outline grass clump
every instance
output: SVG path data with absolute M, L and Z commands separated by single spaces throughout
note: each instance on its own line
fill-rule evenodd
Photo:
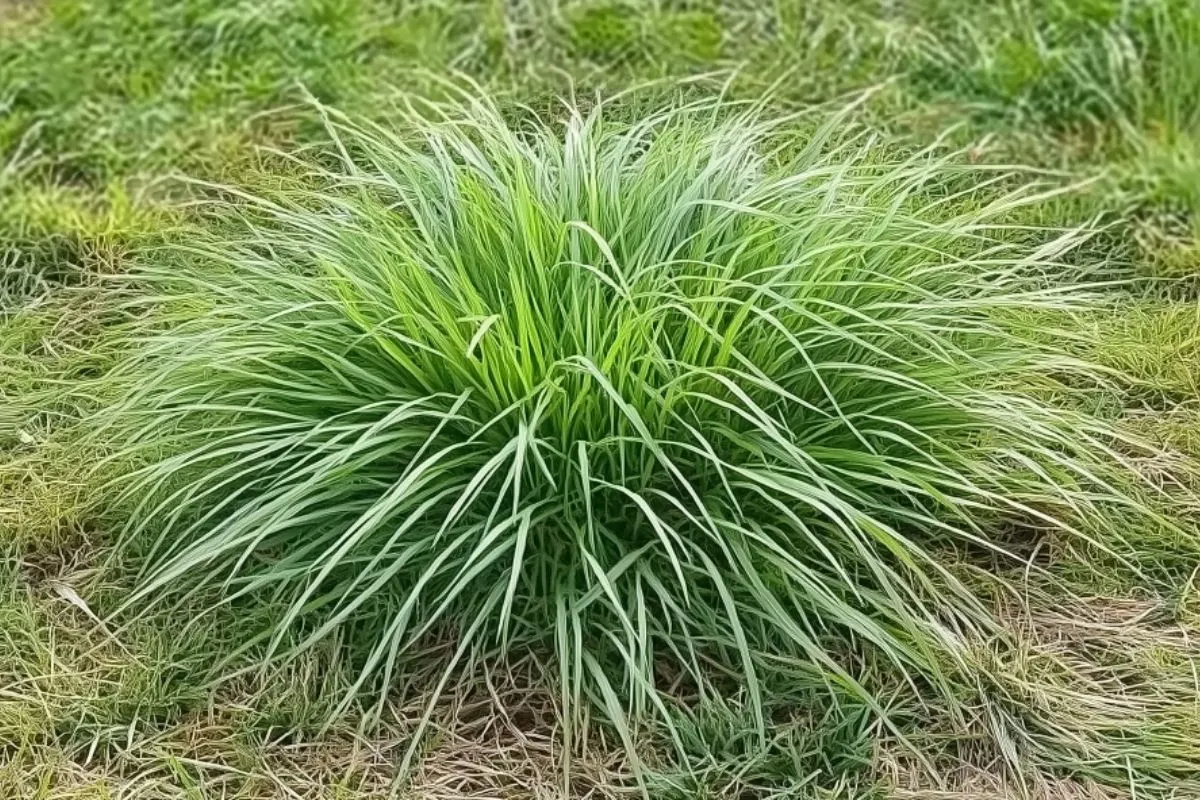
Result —
M 130 468 L 108 499 L 125 512 L 123 544 L 145 559 L 143 580 L 125 608 L 188 591 L 268 598 L 287 607 L 262 633 L 273 654 L 294 654 L 336 635 L 363 646 L 343 708 L 369 689 L 390 684 L 405 657 L 450 630 L 450 672 L 484 656 L 549 653 L 569 722 L 579 723 L 596 707 L 631 741 L 630 720 L 669 716 L 670 698 L 717 697 L 727 674 L 743 683 L 754 728 L 763 732 L 764 676 L 798 667 L 871 704 L 848 655 L 866 648 L 953 696 L 944 668 L 968 636 L 991 629 L 990 616 L 933 554 L 944 548 L 1005 548 L 997 530 L 1083 527 L 1120 542 L 1098 508 L 1120 498 L 1104 477 L 1120 467 L 1103 423 L 1041 402 L 1020 388 L 1088 368 L 1002 326 L 1001 310 L 1062 311 L 1076 304 L 1067 291 L 1030 289 L 1029 274 L 1052 268 L 1079 237 L 1069 232 L 1035 246 L 1005 243 L 991 228 L 1022 199 L 1013 194 L 982 204 L 961 196 L 1010 178 L 920 153 L 897 158 L 867 139 L 835 136 L 841 125 L 770 119 L 716 102 L 668 109 L 631 124 L 610 120 L 604 103 L 559 125 L 529 121 L 514 130 L 488 102 L 471 98 L 462 111 L 427 105 L 407 115 L 404 136 L 330 117 L 337 165 L 320 174 L 321 190 L 248 202 L 242 232 L 155 257 L 132 273 L 157 310 L 133 324 L 131 358 L 105 379 L 125 392 L 102 428 Z

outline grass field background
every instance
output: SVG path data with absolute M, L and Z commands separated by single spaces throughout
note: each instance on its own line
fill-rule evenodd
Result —
M 1195 0 L 1066 0 L 965 3 L 948 0 L 627 0 L 386 1 L 382 0 L 0 0 L 0 798 L 51 800 L 152 799 L 563 797 L 827 798 L 1187 798 L 1200 796 L 1200 513 L 1194 459 L 1200 457 L 1200 4 Z M 94 413 L 114 400 L 94 391 L 128 348 L 123 327 L 145 288 L 120 279 L 134 264 L 163 258 L 170 245 L 225 232 L 241 196 L 305 188 L 312 179 L 303 159 L 327 154 L 324 107 L 403 133 L 412 97 L 456 103 L 462 86 L 491 95 L 501 116 L 560 118 L 565 98 L 586 109 L 603 96 L 616 120 L 636 121 L 662 105 L 716 97 L 753 101 L 779 116 L 815 106 L 902 159 L 923 152 L 1005 176 L 972 196 L 971 203 L 1002 202 L 1016 182 L 1037 184 L 1031 200 L 1006 211 L 1002 238 L 1034 247 L 1070 230 L 1082 240 L 1039 281 L 1095 283 L 1098 299 L 1088 308 L 1014 312 L 1006 325 L 1112 371 L 1102 383 L 1055 388 L 1049 402 L 1088 412 L 1157 446 L 1128 458 L 1157 491 L 1147 495 L 1162 525 L 1112 509 L 1100 529 L 1121 531 L 1136 555 L 1123 559 L 1050 529 L 1020 532 L 1004 545 L 1019 557 L 1006 563 L 966 549 L 941 554 L 947 568 L 978 593 L 1003 625 L 974 643 L 959 702 L 909 687 L 884 664 L 856 663 L 888 706 L 887 723 L 865 706 L 799 681 L 769 690 L 765 741 L 754 732 L 751 696 L 732 689 L 675 720 L 676 744 L 647 729 L 632 748 L 602 724 L 566 758 L 556 689 L 535 657 L 479 668 L 438 695 L 428 729 L 413 741 L 452 644 L 433 640 L 372 726 L 335 710 L 355 676 L 337 639 L 266 668 L 237 647 L 281 610 L 268 604 L 217 608 L 203 595 L 160 604 L 128 621 L 110 618 L 137 586 L 139 563 L 115 545 L 121 512 L 98 504 L 93 466 L 106 452 L 94 432 Z M 810 117 L 799 116 L 794 135 L 807 136 Z

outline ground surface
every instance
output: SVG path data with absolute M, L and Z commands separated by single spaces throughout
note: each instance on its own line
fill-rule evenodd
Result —
M 85 504 L 88 457 L 77 445 L 85 405 L 62 390 L 106 369 L 113 347 L 106 333 L 123 297 L 103 278 L 205 218 L 195 200 L 211 189 L 180 177 L 252 187 L 279 181 L 289 165 L 273 153 L 319 139 L 320 127 L 305 93 L 352 113 L 385 120 L 403 92 L 438 94 L 440 75 L 466 75 L 511 103 L 551 110 L 556 99 L 660 81 L 643 95 L 726 91 L 747 98 L 769 89 L 781 109 L 873 91 L 853 115 L 903 146 L 922 146 L 941 134 L 974 161 L 1037 166 L 1049 186 L 1075 187 L 1031 207 L 1018 226 L 1098 224 L 1100 232 L 1075 257 L 1082 273 L 1121 281 L 1103 312 L 1054 322 L 1079 331 L 1082 353 L 1134 378 L 1087 400 L 1167 447 L 1167 460 L 1200 455 L 1200 10 L 1197 0 L 1069 0 L 996 3 L 774 0 L 497 0 L 389 3 L 382 0 L 0 0 L 0 798 L 99 800 L 103 798 L 369 798 L 395 791 L 410 798 L 609 796 L 635 788 L 620 750 L 599 739 L 563 779 L 550 698 L 531 665 L 509 665 L 502 674 L 448 691 L 412 770 L 397 783 L 397 767 L 422 708 L 419 697 L 398 698 L 379 729 L 359 733 L 352 721 L 321 729 L 340 679 L 333 653 L 212 687 L 199 680 L 230 647 L 238 621 L 217 614 L 181 631 L 188 610 L 171 609 L 114 632 L 100 620 L 131 583 L 131 567 L 109 559 L 111 521 Z M 943 736 L 933 713 L 909 731 L 925 753 L 945 753 L 925 765 L 874 723 L 795 716 L 778 722 L 778 739 L 764 747 L 741 735 L 736 704 L 709 722 L 728 735 L 724 751 L 703 753 L 704 772 L 675 782 L 671 797 L 1180 798 L 1200 796 L 1200 560 L 1176 542 L 1147 531 L 1141 576 L 1047 538 L 1029 545 L 1032 576 L 1022 597 L 997 596 L 997 610 L 1022 646 L 979 653 L 981 679 L 996 683 L 1015 717 L 1036 716 L 1043 725 L 1002 754 Z M 1190 525 L 1200 513 L 1180 500 L 1165 512 Z M 734 69 L 680 88 L 669 79 Z M 494 714 L 495 696 L 522 713 Z

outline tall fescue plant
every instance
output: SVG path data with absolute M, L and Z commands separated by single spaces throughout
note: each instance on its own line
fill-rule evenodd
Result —
M 848 666 L 850 653 L 870 650 L 953 696 L 946 670 L 967 634 L 988 628 L 988 615 L 937 558 L 947 548 L 1004 548 L 994 531 L 1095 524 L 1116 458 L 1102 423 L 1050 407 L 1023 388 L 1086 368 L 1004 329 L 1008 310 L 1069 308 L 1073 291 L 1026 288 L 1079 238 L 1055 234 L 1039 248 L 1004 243 L 991 226 L 1026 195 L 978 203 L 978 188 L 1013 176 L 959 167 L 928 152 L 898 157 L 834 121 L 780 120 L 718 102 L 676 107 L 630 123 L 615 118 L 607 104 L 554 121 L 508 121 L 489 101 L 470 96 L 457 106 L 414 106 L 396 132 L 329 116 L 332 150 L 313 167 L 316 190 L 238 201 L 228 209 L 239 231 L 155 257 L 132 273 L 156 310 L 133 325 L 130 359 L 110 376 L 125 392 L 102 427 L 128 469 L 110 500 L 128 516 L 123 541 L 144 557 L 144 578 L 127 609 L 182 592 L 209 591 L 216 598 L 268 598 L 285 608 L 262 635 L 275 655 L 293 654 L 337 634 L 360 644 L 359 674 L 343 706 L 397 679 L 396 668 L 434 636 L 448 637 L 454 653 L 446 677 L 484 655 L 547 654 L 569 724 L 597 710 L 629 737 L 632 722 L 665 714 L 672 697 L 707 695 L 737 680 L 756 710 L 768 676 L 801 667 L 839 691 L 871 696 Z

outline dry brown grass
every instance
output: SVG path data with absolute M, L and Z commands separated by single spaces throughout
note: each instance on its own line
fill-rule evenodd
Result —
M 1005 774 L 1003 770 L 972 765 L 963 765 L 949 774 L 943 775 L 939 781 L 931 781 L 920 768 L 895 757 L 884 757 L 878 764 L 881 780 L 887 787 L 888 800 L 1129 800 L 1128 793 L 1101 786 L 1093 781 L 1079 781 L 1034 773 L 1026 776 L 1023 783 Z
M 0 798 L 18 800 L 359 800 L 389 796 L 394 788 L 404 800 L 490 799 L 573 800 L 638 796 L 630 767 L 617 746 L 597 739 L 570 763 L 570 780 L 564 780 L 563 748 L 552 696 L 533 661 L 487 672 L 449 688 L 440 698 L 410 774 L 396 774 L 429 699 L 418 695 L 386 707 L 379 728 L 363 736 L 348 722 L 320 735 L 257 722 L 264 703 L 289 704 L 289 695 L 270 694 L 281 681 L 316 692 L 322 681 L 320 662 L 224 686 L 206 702 L 190 700 L 182 714 L 146 721 L 127 708 L 108 723 L 100 718 L 122 698 L 137 698 L 143 682 L 154 681 L 154 648 L 174 646 L 156 639 L 115 642 L 87 612 L 92 591 L 114 591 L 98 577 L 92 541 L 67 537 L 46 548 L 22 548 L 0 626 Z M 1165 798 L 1176 780 L 1176 800 L 1197 787 L 1186 767 L 1200 765 L 1200 608 L 1194 588 L 1170 603 L 1158 597 L 1052 596 L 1031 590 L 1003 595 L 996 608 L 1011 638 L 980 643 L 982 673 L 1030 737 L 1014 743 L 1020 769 L 1015 771 L 990 740 L 984 706 L 963 734 L 931 714 L 921 740 L 935 756 L 936 775 L 916 762 L 891 740 L 880 741 L 872 771 L 886 797 L 903 800 L 1130 800 L 1133 795 L 1089 777 L 1086 762 L 1130 758 L 1130 769 L 1156 775 Z M 155 694 L 148 703 L 171 703 Z
M 1008 759 L 983 732 L 990 720 L 983 714 L 972 722 L 981 734 L 973 739 L 947 729 L 941 733 L 944 747 L 932 770 L 888 742 L 881 747 L 874 768 L 892 798 L 943 800 L 1118 800 L 1136 797 L 1194 797 L 1200 789 L 1200 618 L 1187 610 L 1188 600 L 1176 604 L 1152 597 L 1053 597 L 1032 592 L 1028 597 L 1010 596 L 996 608 L 1009 633 L 1008 644 L 991 641 L 980 646 L 981 673 L 989 676 L 995 696 L 1003 699 L 1014 732 Z M 1128 785 L 1139 786 L 1137 795 L 1122 789 L 1121 772 L 1128 771 Z
M 577 758 L 566 786 L 552 731 L 535 727 L 527 729 L 493 714 L 468 723 L 445 719 L 435 724 L 429 745 L 408 780 L 397 781 L 396 767 L 410 741 L 405 731 L 396 727 L 368 738 L 343 730 L 309 741 L 278 740 L 247 744 L 217 710 L 210 716 L 188 720 L 157 734 L 140 734 L 126 744 L 108 746 L 103 754 L 68 752 L 54 744 L 28 744 L 10 749 L 0 757 L 0 798 L 44 800 L 119 798 L 123 800 L 167 800 L 181 797 L 232 800 L 355 800 L 392 796 L 422 800 L 502 798 L 608 798 L 621 793 L 610 784 L 624 774 L 616 755 L 603 762 Z
M 635 785 L 621 752 L 598 741 L 572 758 L 567 781 L 554 700 L 538 682 L 533 663 L 484 674 L 477 680 L 448 688 L 438 699 L 411 772 L 402 776 L 398 771 L 430 702 L 426 695 L 387 708 L 381 724 L 367 737 L 345 722 L 320 735 L 251 722 L 267 688 L 259 679 L 218 690 L 204 710 L 161 721 L 129 719 L 124 728 L 99 722 L 109 696 L 121 691 L 122 680 L 137 685 L 140 654 L 113 643 L 83 609 L 53 599 L 49 586 L 71 578 L 59 575 L 28 586 L 21 620 L 10 616 L 0 661 L 0 798 L 16 800 L 357 800 L 388 797 L 434 800 L 613 798 Z M 68 721 L 90 721 L 86 731 Z
M 9 743 L 0 756 L 0 798 L 47 800 L 361 800 L 394 795 L 409 800 L 480 800 L 489 799 L 572 800 L 638 796 L 629 766 L 618 749 L 599 741 L 571 762 L 570 781 L 564 781 L 563 752 L 553 698 L 539 682 L 536 664 L 527 663 L 449 688 L 441 697 L 411 773 L 399 780 L 397 770 L 428 700 L 419 696 L 386 710 L 380 728 L 367 737 L 344 725 L 320 736 L 268 730 L 249 737 L 243 719 L 258 700 L 252 693 L 225 694 L 206 709 L 164 725 L 131 726 L 127 737 L 111 736 L 91 748 L 50 724 L 55 696 L 20 689 L 20 703 L 5 692 L 6 711 L 0 714 Z M 1001 660 L 1014 697 L 1024 692 L 1064 742 L 1074 738 L 1081 751 L 1044 752 L 1024 743 L 1019 775 L 980 742 L 942 740 L 945 754 L 934 777 L 892 742 L 881 742 L 872 772 L 885 794 L 894 800 L 1128 800 L 1133 795 L 1071 771 L 1070 758 L 1082 754 L 1111 755 L 1091 734 L 1122 729 L 1151 732 L 1164 723 L 1200 730 L 1200 694 L 1187 678 L 1200 656 L 1195 628 L 1174 618 L 1160 601 L 1095 597 L 1048 605 L 1012 603 L 1004 609 L 1010 628 L 1024 649 Z M 61 671 L 52 677 L 55 691 L 92 692 L 113 678 L 120 654 L 94 647 L 99 634 L 81 613 L 64 603 L 51 607 L 48 595 L 37 600 L 53 612 L 57 649 L 47 662 Z M 1177 797 L 1187 797 L 1192 781 L 1181 775 Z M 1174 752 L 1162 757 L 1200 759 L 1200 752 Z M 30 736 L 11 737 L 24 721 Z M 94 646 L 77 651 L 81 638 Z M 90 648 L 92 662 L 79 659 Z

